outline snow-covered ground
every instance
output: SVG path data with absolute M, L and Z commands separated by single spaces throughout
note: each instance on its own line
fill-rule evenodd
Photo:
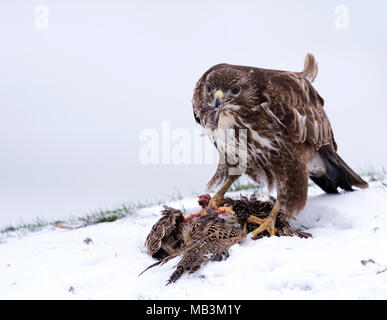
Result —
M 312 239 L 281 237 L 264 238 L 257 241 L 247 238 L 242 244 L 231 247 L 229 260 L 218 262 L 209 262 L 193 275 L 184 274 L 175 284 L 164 286 L 178 260 L 174 259 L 165 265 L 151 269 L 138 278 L 139 273 L 155 261 L 145 253 L 144 240 L 152 225 L 159 217 L 160 207 L 142 209 L 138 214 L 110 223 L 104 223 L 74 230 L 46 228 L 42 231 L 23 234 L 17 232 L 0 237 L 0 299 L 209 299 L 387 299 L 387 191 L 380 182 L 372 182 L 369 189 L 337 195 L 326 195 L 311 186 L 308 204 L 293 224 L 304 228 L 314 235 Z M 199 209 L 195 197 L 168 204 L 177 208 L 185 207 L 187 214 Z M 92 240 L 88 245 L 85 241 L 86 237 Z

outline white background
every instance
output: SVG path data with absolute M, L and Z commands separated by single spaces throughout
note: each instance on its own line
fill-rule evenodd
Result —
M 128 200 L 150 200 L 162 198 L 178 189 L 184 195 L 203 191 L 217 165 L 161 165 L 145 166 L 139 163 L 138 154 L 141 143 L 138 138 L 141 130 L 148 128 L 161 130 L 161 120 L 170 120 L 172 128 L 197 129 L 192 114 L 191 100 L 195 81 L 212 65 L 223 62 L 276 69 L 301 71 L 306 52 L 312 52 L 317 58 L 320 71 L 315 85 L 326 102 L 326 109 L 335 133 L 340 155 L 354 168 L 372 166 L 378 168 L 387 163 L 386 88 L 386 4 L 381 1 L 312 1 L 162 1 L 97 1 L 44 1 L 49 10 L 48 30 L 37 30 L 34 26 L 36 6 L 42 4 L 36 1 L 8 1 L 0 3 L 0 224 L 28 220 L 35 216 L 54 217 L 83 214 L 90 209 L 104 208 Z M 349 28 L 341 31 L 335 28 L 335 7 L 343 4 L 349 8 Z

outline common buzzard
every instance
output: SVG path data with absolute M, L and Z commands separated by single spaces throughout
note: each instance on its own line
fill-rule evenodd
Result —
M 351 192 L 353 186 L 365 188 L 369 185 L 349 167 L 337 154 L 337 146 L 329 120 L 324 110 L 324 100 L 311 84 L 317 75 L 318 69 L 316 61 L 312 54 L 307 54 L 302 72 L 291 72 L 225 64 L 218 64 L 206 71 L 196 84 L 193 97 L 193 110 L 196 121 L 205 128 L 205 132 L 218 149 L 220 161 L 216 173 L 208 184 L 209 188 L 224 183 L 211 200 L 209 207 L 222 204 L 225 193 L 236 179 L 245 173 L 257 182 L 266 182 L 270 189 L 275 187 L 277 191 L 277 201 L 271 213 L 262 225 L 252 233 L 255 236 L 267 229 L 271 235 L 275 234 L 275 221 L 280 208 L 287 218 L 294 217 L 306 204 L 308 189 L 308 176 L 327 193 L 338 193 L 338 187 Z M 240 157 L 232 156 L 225 150 L 232 144 L 234 149 L 241 137 L 244 131 L 246 138 L 245 148 L 246 164 L 242 171 L 234 170 L 240 161 Z M 224 135 L 223 131 L 232 132 Z

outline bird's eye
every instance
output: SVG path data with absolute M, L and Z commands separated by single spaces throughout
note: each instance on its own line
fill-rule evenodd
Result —
M 212 88 L 209 86 L 208 87 L 207 85 L 206 90 L 209 95 L 212 91 Z
M 234 96 L 238 95 L 241 91 L 241 87 L 237 86 L 235 88 L 234 86 L 231 90 L 231 94 Z

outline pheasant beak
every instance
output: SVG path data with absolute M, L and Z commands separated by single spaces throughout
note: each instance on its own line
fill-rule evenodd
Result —
M 215 107 L 217 108 L 223 104 L 224 102 L 224 94 L 222 90 L 216 90 L 214 94 Z

